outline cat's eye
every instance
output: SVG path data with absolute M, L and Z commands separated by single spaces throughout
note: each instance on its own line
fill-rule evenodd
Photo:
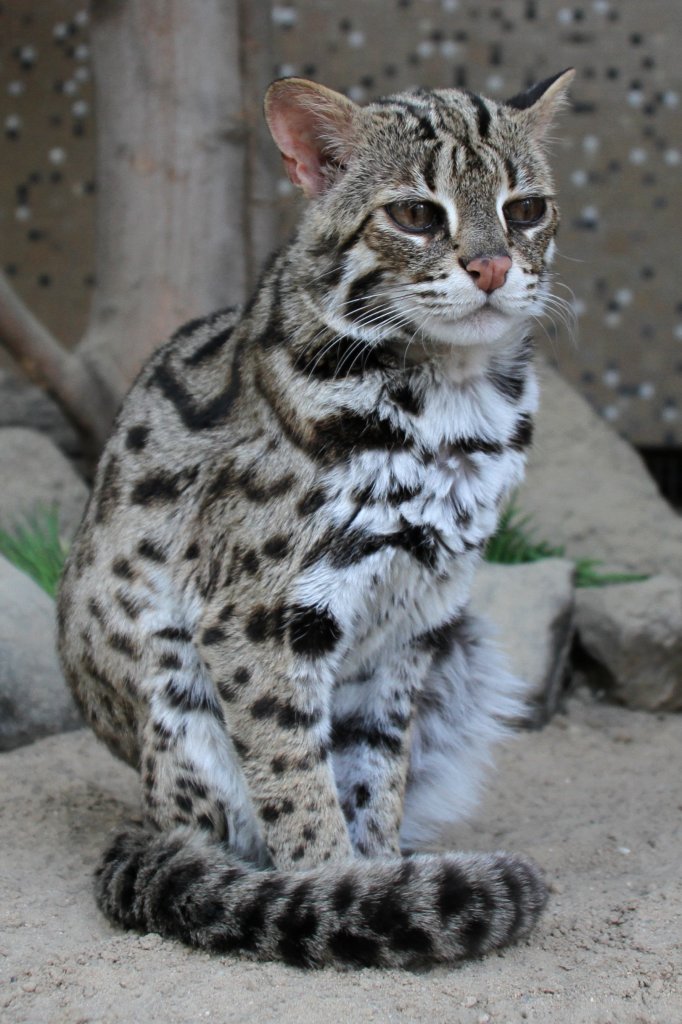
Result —
M 389 216 L 402 230 L 413 233 L 429 233 L 434 231 L 442 224 L 442 211 L 436 204 L 427 201 L 417 200 L 411 201 L 398 201 L 388 204 L 385 208 Z
M 508 223 L 514 226 L 529 227 L 539 222 L 545 214 L 547 207 L 546 200 L 542 197 L 529 197 L 513 201 L 505 205 L 504 210 L 505 217 Z

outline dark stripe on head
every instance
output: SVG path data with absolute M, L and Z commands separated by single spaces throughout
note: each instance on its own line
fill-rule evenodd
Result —
M 518 178 L 517 168 L 511 159 L 507 157 L 505 160 L 505 167 L 507 175 L 509 188 L 512 190 L 516 189 Z
M 482 139 L 487 138 L 489 131 L 491 120 L 491 114 L 483 98 L 476 94 L 469 92 L 468 95 L 475 107 L 479 134 Z
M 436 141 L 428 151 L 422 170 L 422 176 L 427 187 L 431 192 L 435 192 L 436 183 L 435 179 L 438 159 L 442 146 L 441 141 Z

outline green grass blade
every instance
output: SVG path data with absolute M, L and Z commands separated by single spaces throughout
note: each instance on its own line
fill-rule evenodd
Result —
M 58 582 L 68 550 L 59 535 L 58 513 L 55 507 L 47 509 L 40 506 L 25 523 L 17 526 L 11 532 L 0 528 L 0 553 L 19 569 L 32 577 L 50 596 L 55 597 Z

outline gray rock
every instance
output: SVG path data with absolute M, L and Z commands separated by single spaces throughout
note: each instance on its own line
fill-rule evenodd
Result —
M 475 611 L 488 617 L 498 630 L 497 641 L 508 657 L 512 671 L 529 684 L 530 718 L 536 725 L 546 721 L 556 710 L 568 670 L 568 660 L 573 634 L 574 591 L 573 586 L 574 564 L 568 560 L 551 558 L 528 564 L 508 565 L 485 563 L 479 568 L 473 587 L 472 606 Z
M 70 457 L 80 458 L 83 454 L 83 444 L 76 430 L 65 417 L 55 402 L 42 390 L 18 374 L 8 369 L 0 369 L 0 427 L 19 427 L 30 428 L 46 435 L 63 451 Z
M 621 584 L 595 589 L 581 589 L 576 592 L 576 623 L 581 645 L 594 661 L 587 674 L 591 684 L 606 688 L 613 697 L 632 708 L 648 710 L 682 710 L 682 581 L 670 576 L 660 575 L 638 583 Z
M 2 485 L 0 492 L 0 526 L 8 530 L 30 518 L 40 506 L 47 508 L 56 505 L 59 512 L 60 531 L 67 538 L 72 537 L 80 521 L 88 494 L 87 487 L 58 448 L 45 436 L 35 431 L 17 427 L 0 429 L 0 478 Z
M 0 750 L 9 750 L 46 735 L 78 727 L 82 722 L 61 674 L 55 647 L 55 604 L 35 582 L 0 556 Z
M 573 558 L 584 557 L 602 560 L 605 568 L 650 574 L 667 573 L 682 577 L 682 520 L 661 496 L 637 453 L 598 416 L 584 399 L 553 370 L 541 365 L 541 408 L 536 422 L 535 442 L 530 457 L 526 481 L 518 495 L 518 503 L 524 513 L 530 514 L 537 536 L 565 549 L 566 554 Z

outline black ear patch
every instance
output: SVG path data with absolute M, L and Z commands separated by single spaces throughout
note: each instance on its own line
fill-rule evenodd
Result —
M 505 105 L 521 110 L 531 108 L 551 86 L 555 82 L 570 70 L 570 68 L 566 68 L 553 76 L 533 85 L 526 90 L 505 101 Z

